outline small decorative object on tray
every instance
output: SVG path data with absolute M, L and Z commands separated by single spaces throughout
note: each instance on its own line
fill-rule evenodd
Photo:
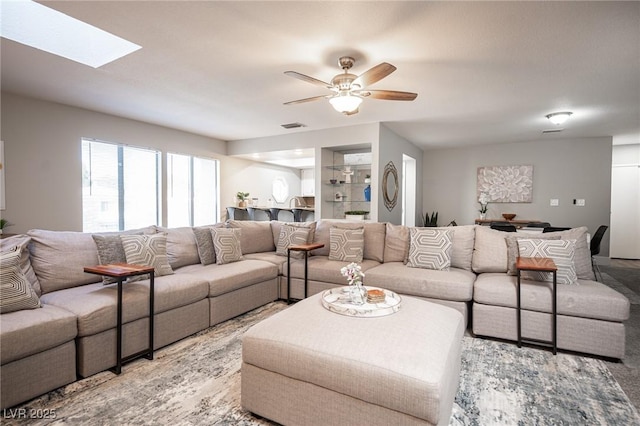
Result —
M 386 297 L 385 292 L 379 289 L 372 289 L 367 291 L 367 302 L 370 303 L 381 303 L 385 302 Z

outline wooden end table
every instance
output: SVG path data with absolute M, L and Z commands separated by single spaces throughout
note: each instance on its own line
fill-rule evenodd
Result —
M 304 298 L 308 297 L 307 296 L 308 272 L 308 260 L 309 252 L 316 249 L 324 247 L 324 243 L 309 243 L 311 244 L 292 245 L 287 248 L 287 303 L 291 304 L 292 299 L 290 293 L 291 282 L 290 261 L 290 255 L 291 251 L 297 251 L 304 252 L 305 265 L 304 274 Z
M 518 347 L 522 347 L 522 342 L 536 344 L 546 346 L 550 346 L 554 355 L 557 353 L 557 267 L 555 263 L 551 258 L 533 257 L 518 257 L 516 261 L 517 277 L 517 331 Z M 521 329 L 521 271 L 550 272 L 553 274 L 552 290 L 552 338 L 551 342 L 537 339 L 523 339 Z
M 115 278 L 117 282 L 117 335 L 116 356 L 117 360 L 115 368 L 111 370 L 116 374 L 121 374 L 122 364 L 143 356 L 150 360 L 153 360 L 154 334 L 154 267 L 150 266 L 119 263 L 115 264 L 98 265 L 84 268 L 84 272 Z M 123 358 L 122 355 L 122 287 L 123 283 L 126 278 L 145 274 L 149 274 L 150 278 L 149 311 L 149 345 L 147 349 Z

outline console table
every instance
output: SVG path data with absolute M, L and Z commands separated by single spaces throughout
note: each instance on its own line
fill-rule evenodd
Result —
M 153 360 L 154 334 L 154 267 L 150 266 L 118 263 L 114 264 L 98 265 L 84 268 L 84 272 L 115 278 L 117 281 L 117 319 L 116 366 L 112 371 L 116 374 L 121 374 L 121 370 L 122 364 L 145 355 L 148 360 Z M 149 294 L 149 345 L 147 349 L 123 358 L 122 355 L 122 286 L 125 279 L 134 276 L 143 275 L 148 273 L 150 277 Z
M 517 341 L 518 347 L 521 347 L 522 342 L 546 345 L 550 345 L 555 356 L 557 349 L 557 267 L 555 263 L 551 258 L 533 257 L 518 257 L 516 261 L 517 277 Z M 551 272 L 553 274 L 552 291 L 552 338 L 551 342 L 534 339 L 523 339 L 521 329 L 521 271 Z
M 304 273 L 304 294 L 303 298 L 307 297 L 308 269 L 308 256 L 310 251 L 320 248 L 324 247 L 324 243 L 313 243 L 309 244 L 305 244 L 289 246 L 287 249 L 287 303 L 290 304 L 292 299 L 290 293 L 291 289 L 290 288 L 291 277 L 290 266 L 290 251 L 297 251 L 304 252 L 304 266 L 305 264 Z
M 541 220 L 521 220 L 523 219 L 515 220 L 510 220 L 508 221 L 503 218 L 497 218 L 493 219 L 476 219 L 474 224 L 488 226 L 492 223 L 496 222 L 500 222 L 507 223 L 513 225 L 517 228 L 524 227 L 531 223 L 541 223 Z

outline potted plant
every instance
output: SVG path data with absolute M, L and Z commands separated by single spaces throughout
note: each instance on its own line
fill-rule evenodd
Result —
M 6 219 L 2 218 L 1 220 L 0 218 L 0 234 L 2 234 L 4 229 L 5 228 L 11 226 L 11 222 L 10 224 Z
M 438 217 L 438 212 L 433 212 L 430 216 L 428 212 L 425 214 L 424 225 L 426 227 L 437 227 Z
M 345 218 L 348 220 L 364 220 L 365 216 L 370 213 L 367 211 L 357 210 L 353 210 L 351 211 L 345 211 Z
M 249 196 L 250 194 L 247 192 L 237 192 L 236 196 L 239 201 L 238 206 L 242 208 L 246 208 L 247 204 L 246 200 Z

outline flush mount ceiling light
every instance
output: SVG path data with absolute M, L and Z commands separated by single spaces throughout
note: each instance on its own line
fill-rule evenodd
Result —
M 19 1 L 1 1 L 1 15 L 0 35 L 5 38 L 86 65 L 97 68 L 131 53 L 141 48 L 140 46 L 36 2 L 23 0 Z
M 411 101 L 418 97 L 416 93 L 385 90 L 369 90 L 364 88 L 384 78 L 396 70 L 395 66 L 385 62 L 378 65 L 358 76 L 348 72 L 355 63 L 355 59 L 348 56 L 343 56 L 338 61 L 339 66 L 343 69 L 343 73 L 337 75 L 328 83 L 294 71 L 286 71 L 285 74 L 294 78 L 331 90 L 332 94 L 324 95 L 301 99 L 284 103 L 288 105 L 303 103 L 327 98 L 335 110 L 346 115 L 352 115 L 358 113 L 360 104 L 366 96 L 373 99 L 390 100 Z
M 573 113 L 571 112 L 555 112 L 557 113 L 553 113 L 546 115 L 547 120 L 548 119 L 553 123 L 557 125 L 560 125 L 567 121 L 569 118 Z

